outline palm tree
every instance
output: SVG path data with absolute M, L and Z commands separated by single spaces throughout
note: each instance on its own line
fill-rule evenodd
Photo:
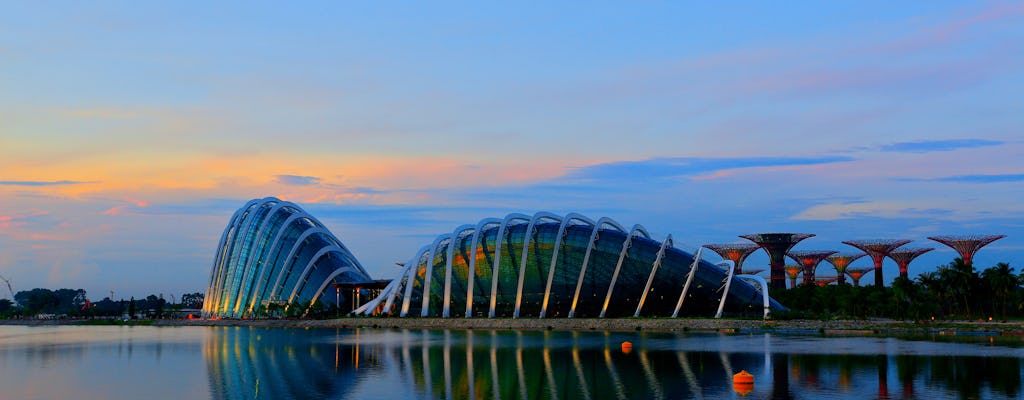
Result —
M 965 264 L 961 258 L 956 258 L 948 265 L 939 266 L 936 271 L 938 278 L 941 282 L 948 290 L 947 294 L 956 298 L 961 301 L 968 319 L 972 316 L 970 302 L 975 287 L 979 281 L 978 276 L 972 265 Z
M 993 293 L 1000 302 L 1001 308 L 1001 318 L 1005 318 L 1005 310 L 1007 301 L 1011 294 L 1015 293 L 1021 282 L 1020 277 L 1014 274 L 1014 268 L 1005 262 L 1001 262 L 983 271 L 981 275 L 984 280 L 989 284 L 993 291 Z

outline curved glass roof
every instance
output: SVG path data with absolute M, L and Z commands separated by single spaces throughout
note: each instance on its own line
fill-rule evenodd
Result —
M 218 244 L 203 311 L 208 316 L 243 318 L 254 316 L 272 304 L 278 304 L 283 307 L 308 306 L 319 300 L 326 287 L 333 282 L 369 282 L 370 277 L 348 249 L 315 218 L 294 204 L 269 197 L 250 201 L 236 212 L 225 229 Z
M 461 226 L 424 247 L 407 263 L 401 276 L 392 281 L 379 297 L 356 311 L 367 314 L 380 313 L 404 316 L 463 317 L 599 317 L 715 315 L 728 271 L 674 246 L 670 236 L 664 241 L 653 240 L 641 226 L 628 230 L 606 217 L 595 221 L 576 213 L 564 217 L 542 212 L 531 217 L 513 213 L 503 219 L 485 219 L 474 225 Z M 733 279 L 725 305 L 728 311 L 758 314 L 763 310 L 760 290 L 742 279 Z M 771 308 L 782 309 L 781 305 L 771 300 Z

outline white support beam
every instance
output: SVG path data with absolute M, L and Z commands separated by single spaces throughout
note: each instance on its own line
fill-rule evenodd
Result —
M 520 310 L 522 299 L 526 266 L 529 255 L 529 247 L 535 237 L 536 223 L 542 220 L 548 220 L 556 222 L 561 222 L 563 218 L 553 213 L 545 212 L 537 212 L 530 221 L 527 228 L 520 260 L 520 265 L 516 297 L 513 318 L 518 318 L 520 314 Z M 494 299 L 492 290 L 491 317 L 494 316 Z M 491 276 L 496 279 L 496 275 Z
M 726 300 L 728 296 L 734 274 L 735 264 L 730 260 L 724 260 L 716 264 L 717 265 L 726 268 L 726 277 L 723 291 L 715 316 L 716 320 L 717 319 L 722 317 Z
M 475 225 L 464 225 L 455 229 L 452 234 L 452 238 L 450 242 L 447 250 L 445 268 L 445 277 L 443 293 L 443 304 L 442 317 L 447 319 L 450 315 L 450 309 L 451 287 L 452 274 L 454 251 L 461 237 L 463 232 L 476 229 Z
M 770 305 L 769 286 L 762 276 L 754 275 L 743 274 L 735 276 L 738 278 L 743 279 L 754 282 L 760 285 L 763 301 L 763 319 L 768 319 L 770 315 Z
M 419 266 L 422 261 L 423 256 L 428 253 L 431 247 L 437 247 L 435 246 L 424 246 L 417 254 L 413 261 L 409 261 L 413 264 L 409 272 L 406 284 L 402 307 L 400 313 L 400 317 L 405 317 L 407 314 L 410 307 L 412 290 L 414 289 L 415 283 L 415 277 L 418 272 Z
M 505 237 L 508 233 L 508 227 L 514 221 L 529 221 L 531 227 L 533 222 L 528 215 L 513 213 L 506 216 L 498 230 L 498 235 L 495 239 L 495 255 L 493 263 L 495 265 L 490 266 L 490 296 L 488 297 L 487 318 L 495 318 L 495 308 L 498 307 L 498 276 L 501 272 L 502 262 L 502 248 L 505 242 Z M 527 230 L 526 234 L 528 243 L 529 232 Z M 512 254 L 512 250 L 509 250 L 509 254 Z M 471 310 L 466 311 L 468 314 Z
M 564 218 L 557 234 L 552 257 L 548 273 L 547 282 L 540 312 L 539 318 L 545 318 L 555 271 L 557 264 L 559 251 L 569 226 L 571 225 L 572 221 L 580 221 L 592 226 L 596 225 L 594 221 L 582 215 L 574 213 L 570 213 Z
M 445 234 L 436 238 L 431 248 L 427 261 L 422 294 L 421 317 L 427 317 L 429 313 L 429 304 L 432 279 L 434 262 L 437 249 L 444 240 L 448 240 L 450 246 L 451 241 L 451 234 Z
M 619 224 L 610 218 L 606 217 L 601 217 L 594 226 L 590 237 L 588 241 L 588 246 L 579 272 L 578 281 L 574 293 L 569 313 L 567 318 L 574 318 L 575 312 L 589 262 L 591 254 L 598 238 L 598 234 L 602 226 L 607 224 L 618 230 L 619 232 L 626 233 L 624 228 Z
M 643 292 L 634 314 L 634 317 L 639 317 L 653 282 L 656 273 L 663 261 L 667 248 L 673 246 L 673 240 L 670 233 L 663 242 L 659 249 L 654 262 Z
M 684 302 L 686 296 L 691 285 L 701 260 L 702 248 L 698 248 L 694 257 L 694 260 L 692 264 L 682 291 L 672 316 L 674 318 L 678 317 L 678 314 Z
M 474 231 L 471 241 L 471 253 L 468 261 L 467 282 L 465 318 L 471 318 L 472 314 L 472 308 L 474 296 L 473 291 L 476 278 L 476 262 L 478 250 L 477 250 L 480 245 L 480 241 L 487 226 L 498 224 L 500 225 L 503 221 L 493 218 L 485 218 L 479 222 Z M 500 258 L 494 258 L 495 262 L 500 261 Z
M 638 233 L 643 234 L 644 237 L 649 239 L 650 236 L 646 229 L 640 225 L 634 225 L 623 243 L 622 248 L 611 279 L 599 317 L 600 318 L 604 318 L 621 269 L 622 264 L 625 259 L 635 237 Z

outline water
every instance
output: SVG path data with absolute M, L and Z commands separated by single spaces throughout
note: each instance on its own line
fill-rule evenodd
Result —
M 1023 398 L 1021 379 L 1023 351 L 1020 339 L 983 337 L 966 338 L 932 337 L 921 340 L 865 337 L 839 337 L 621 332 L 557 332 L 300 329 L 262 329 L 238 327 L 156 327 L 0 326 L 0 399 L 335 399 L 471 398 L 488 399 L 556 398 L 560 399 L 745 398 L 735 391 L 730 376 L 742 369 L 754 374 L 755 384 L 746 398 L 842 399 Z M 621 348 L 622 341 L 632 341 L 633 350 L 626 354 Z

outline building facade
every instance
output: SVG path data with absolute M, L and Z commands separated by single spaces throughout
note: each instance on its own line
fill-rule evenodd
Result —
M 345 245 L 316 219 L 295 204 L 270 197 L 248 202 L 234 214 L 223 232 L 216 251 L 203 310 L 204 316 L 239 318 L 255 317 L 273 307 L 277 310 L 286 310 L 291 307 L 305 307 L 303 313 L 318 302 L 333 304 L 339 300 L 330 295 L 326 299 L 322 294 L 333 283 L 369 282 L 371 278 Z
M 628 317 L 632 316 L 669 317 L 688 315 L 712 316 L 719 305 L 728 275 L 727 268 L 700 259 L 700 251 L 691 252 L 675 247 L 671 235 L 660 241 L 653 239 L 641 225 L 627 229 L 607 217 L 595 221 L 578 214 L 563 216 L 543 212 L 533 215 L 511 214 L 502 219 L 483 219 L 478 224 L 460 226 L 451 233 L 439 236 L 407 262 L 401 275 L 384 289 L 381 296 L 358 309 L 356 313 L 433 317 Z M 765 300 L 758 288 L 741 279 L 733 278 L 724 304 L 730 313 L 761 314 Z M 778 303 L 770 300 L 771 309 L 784 309 Z

